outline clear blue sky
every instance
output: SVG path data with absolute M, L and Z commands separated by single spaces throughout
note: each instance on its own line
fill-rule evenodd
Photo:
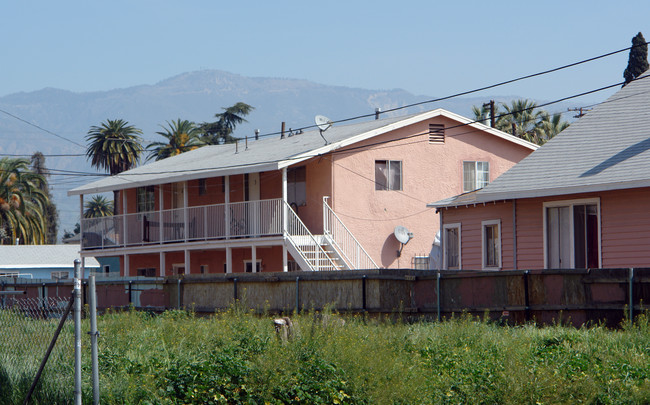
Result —
M 374 89 L 402 88 L 415 94 L 441 96 L 490 84 L 630 46 L 631 38 L 640 31 L 650 40 L 650 1 L 615 2 L 611 1 L 508 1 L 496 2 L 474 1 L 269 1 L 225 2 L 210 0 L 176 1 L 165 0 L 55 1 L 6 1 L 2 8 L 2 58 L 0 95 L 52 87 L 81 92 L 119 88 L 152 83 L 185 72 L 204 69 L 217 69 L 248 76 L 299 78 L 325 84 Z M 627 62 L 627 52 L 560 73 L 491 91 L 487 94 L 514 95 L 543 100 L 551 100 L 620 81 Z

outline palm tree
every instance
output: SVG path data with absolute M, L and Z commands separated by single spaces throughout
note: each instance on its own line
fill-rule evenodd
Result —
M 480 108 L 476 107 L 477 106 L 472 106 L 472 111 L 474 115 L 474 120 L 482 123 L 486 125 L 490 126 L 490 110 L 489 106 L 484 105 Z M 495 128 L 500 129 L 505 127 L 505 122 L 507 118 L 506 113 L 500 110 L 498 105 L 495 105 L 494 108 L 495 124 Z
M 542 145 L 569 126 L 569 122 L 562 120 L 562 113 L 556 113 L 551 116 L 548 112 L 542 112 L 541 119 L 539 122 L 537 130 L 538 136 L 538 144 Z
M 246 121 L 243 117 L 249 114 L 254 108 L 254 107 L 242 102 L 238 102 L 229 108 L 222 108 L 225 112 L 215 114 L 215 116 L 218 120 L 211 123 L 203 123 L 200 127 L 204 134 L 202 138 L 206 144 L 212 144 L 210 145 L 234 142 L 235 138 L 232 135 L 236 126 Z
M 44 177 L 45 181 L 40 186 L 41 191 L 48 197 L 48 203 L 45 209 L 45 220 L 47 232 L 46 243 L 49 244 L 57 244 L 58 228 L 58 221 L 59 217 L 56 205 L 51 199 L 48 182 L 49 172 L 45 164 L 45 156 L 40 152 L 35 152 L 31 157 L 31 171 Z
M 538 109 L 536 102 L 526 99 L 512 100 L 510 105 L 502 103 L 505 111 L 502 115 L 506 118 L 498 124 L 498 128 L 504 132 L 508 132 L 515 136 L 528 140 L 532 142 L 535 137 L 537 128 L 542 114 Z
M 83 218 L 93 218 L 104 217 L 113 215 L 113 201 L 108 200 L 104 197 L 100 195 L 96 195 L 91 198 L 91 200 L 86 202 L 84 205 L 85 210 L 83 214 Z
M 167 127 L 163 127 L 164 131 L 156 133 L 166 138 L 168 142 L 152 142 L 146 147 L 149 152 L 147 160 L 154 159 L 159 160 L 193 150 L 206 145 L 200 138 L 202 131 L 192 122 L 185 120 L 178 119 L 175 121 L 167 122 Z
M 7 243 L 12 244 L 18 239 L 25 244 L 45 244 L 47 233 L 45 214 L 46 208 L 49 203 L 49 199 L 42 189 L 42 184 L 46 182 L 43 176 L 31 171 L 28 159 L 19 159 L 1 158 L 0 163 L 0 239 L 3 244 Z
M 91 159 L 91 165 L 99 169 L 104 169 L 108 171 L 111 176 L 130 169 L 137 164 L 143 150 L 141 144 L 142 140 L 139 135 L 143 132 L 122 119 L 112 120 L 108 119 L 99 126 L 92 126 L 87 134 L 86 139 L 89 143 L 86 153 L 87 157 Z

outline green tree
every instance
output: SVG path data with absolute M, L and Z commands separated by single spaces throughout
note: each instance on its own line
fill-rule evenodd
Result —
M 227 143 L 233 142 L 236 138 L 232 136 L 232 134 L 237 125 L 247 121 L 243 117 L 247 115 L 255 108 L 245 103 L 239 102 L 230 107 L 222 108 L 225 112 L 214 114 L 218 120 L 214 122 L 201 124 L 200 127 L 203 132 L 202 138 L 205 143 L 211 145 Z
M 113 201 L 109 200 L 104 197 L 100 195 L 94 195 L 90 201 L 86 201 L 84 205 L 85 209 L 83 215 L 84 218 L 93 218 L 104 217 L 113 215 Z
M 562 120 L 562 116 L 561 113 L 556 113 L 552 115 L 544 111 L 543 111 L 539 122 L 537 126 L 536 137 L 535 143 L 542 145 L 569 126 L 569 122 Z
M 76 223 L 74 228 L 73 231 L 66 230 L 64 229 L 63 239 L 67 239 L 79 234 L 80 232 L 80 224 L 78 223 Z
M 628 63 L 623 75 L 625 80 L 623 87 L 646 71 L 649 67 L 648 60 L 648 46 L 641 32 L 639 32 L 632 40 L 632 48 L 630 49 Z
M 19 159 L 1 158 L 0 163 L 0 240 L 2 244 L 13 244 L 17 239 L 24 244 L 45 244 L 47 233 L 45 215 L 46 208 L 49 202 L 47 195 L 41 190 L 45 181 L 43 176 L 30 170 L 29 161 L 25 159 Z
M 115 175 L 136 166 L 143 151 L 141 135 L 142 131 L 121 119 L 113 120 L 108 119 L 99 126 L 92 126 L 87 134 L 86 139 L 89 143 L 86 153 L 87 157 L 91 159 L 91 165 L 99 169 L 103 169 L 108 171 L 110 175 Z
M 147 160 L 154 159 L 159 160 L 193 150 L 206 145 L 200 138 L 202 131 L 193 122 L 179 119 L 175 121 L 167 122 L 167 127 L 163 127 L 164 131 L 155 132 L 167 139 L 166 142 L 152 142 L 146 147 L 149 152 Z
M 143 151 L 142 145 L 141 130 L 120 119 L 112 120 L 108 119 L 99 126 L 92 126 L 86 135 L 86 140 L 89 144 L 86 153 L 87 157 L 91 159 L 92 166 L 101 169 L 107 170 L 110 175 L 115 175 L 136 166 Z M 114 201 L 118 200 L 118 191 L 114 191 Z M 114 205 L 115 215 L 118 206 Z
M 45 165 L 45 156 L 40 152 L 35 152 L 31 157 L 31 163 L 32 171 L 42 176 L 45 180 L 40 187 L 41 191 L 48 197 L 48 203 L 45 209 L 46 237 L 46 244 L 56 244 L 58 235 L 58 223 L 59 217 L 56 205 L 52 200 L 49 190 L 49 185 L 47 181 L 50 174 Z

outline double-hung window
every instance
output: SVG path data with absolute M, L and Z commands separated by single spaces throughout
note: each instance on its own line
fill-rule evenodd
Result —
M 393 160 L 375 160 L 375 190 L 402 190 L 402 162 Z
M 544 204 L 545 229 L 545 267 L 555 269 L 578 268 L 600 268 L 600 232 L 599 199 L 589 199 L 581 200 L 549 202 Z
M 138 187 L 137 190 L 136 201 L 137 199 L 137 212 L 140 213 L 146 212 L 150 212 L 154 211 L 155 207 L 154 186 L 147 186 L 143 187 Z
M 455 223 L 451 224 L 445 224 L 443 227 L 443 256 L 444 269 L 453 270 L 457 270 L 461 268 L 461 230 L 460 223 Z
M 289 204 L 295 204 L 298 206 L 306 206 L 306 167 L 304 166 L 287 169 L 287 195 Z
M 482 221 L 482 269 L 501 269 L 501 235 L 500 220 L 488 220 L 486 221 Z
M 489 162 L 479 161 L 463 161 L 463 192 L 468 192 L 485 187 L 489 182 L 490 177 L 489 172 Z

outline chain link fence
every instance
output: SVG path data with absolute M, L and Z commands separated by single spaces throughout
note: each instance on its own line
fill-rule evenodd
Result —
M 69 298 L 61 297 L 34 298 L 0 295 L 0 390 L 5 391 L 8 387 L 14 392 L 26 392 L 33 380 L 36 374 L 69 303 Z M 73 383 L 74 357 L 74 326 L 72 316 L 68 316 L 44 370 L 44 374 L 49 374 L 48 382 L 54 385 L 70 387 Z

